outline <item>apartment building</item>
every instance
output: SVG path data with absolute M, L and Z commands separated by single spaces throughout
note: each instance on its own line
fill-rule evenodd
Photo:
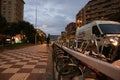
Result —
M 1 13 L 1 0 L 0 1 L 0 15 Z
M 75 37 L 76 27 L 76 23 L 74 22 L 72 22 L 68 24 L 65 29 L 66 33 L 66 39 L 69 40 Z
M 76 16 L 76 26 L 79 27 L 85 24 L 86 20 L 85 12 L 85 8 L 82 8 L 78 13 Z
M 25 4 L 24 0 L 1 0 L 1 6 L 0 4 L 1 10 L 0 12 L 2 16 L 6 18 L 7 22 L 12 23 L 12 22 L 16 22 L 16 23 L 23 20 L 24 4 Z
M 76 23 L 79 24 L 79 26 L 81 26 L 85 24 L 95 20 L 109 20 L 109 18 L 111 15 L 120 11 L 120 0 L 90 0 L 83 9 L 78 12 L 76 16 Z M 80 24 L 81 21 L 82 25 L 80 25 Z M 83 16 L 80 16 L 81 15 Z

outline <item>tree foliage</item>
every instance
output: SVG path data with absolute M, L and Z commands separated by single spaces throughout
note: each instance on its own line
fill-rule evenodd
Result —
M 5 30 L 4 33 L 5 35 L 14 36 L 19 33 L 15 30 L 17 30 L 17 23 L 8 23 L 8 25 Z
M 18 30 L 19 34 L 25 35 L 27 39 L 28 41 L 29 39 L 29 42 L 33 43 L 34 41 L 35 36 L 34 38 L 36 32 L 33 25 L 28 22 L 22 21 L 23 22 L 19 22 L 17 28 L 17 32 Z
M 7 23 L 6 19 L 4 17 L 0 16 L 0 34 L 2 34 L 6 35 L 11 36 L 11 37 L 16 35 L 19 34 L 24 35 L 26 39 L 27 40 L 32 43 L 36 42 L 34 41 L 35 39 L 34 40 L 36 32 L 33 25 L 28 22 L 24 21 L 22 21 L 18 23 Z
M 4 17 L 0 15 L 0 34 L 4 34 L 4 32 L 7 27 L 7 21 Z

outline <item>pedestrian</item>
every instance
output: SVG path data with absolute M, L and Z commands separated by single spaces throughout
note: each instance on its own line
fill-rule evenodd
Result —
M 50 41 L 50 37 L 48 35 L 47 40 L 47 46 L 49 46 Z

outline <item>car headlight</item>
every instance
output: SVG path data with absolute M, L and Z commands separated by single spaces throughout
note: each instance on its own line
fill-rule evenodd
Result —
M 110 38 L 110 42 L 115 46 L 119 45 L 118 44 L 118 38 Z

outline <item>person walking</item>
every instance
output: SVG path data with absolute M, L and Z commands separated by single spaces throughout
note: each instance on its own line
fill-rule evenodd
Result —
M 48 34 L 47 41 L 47 46 L 49 46 L 50 42 L 50 38 Z

